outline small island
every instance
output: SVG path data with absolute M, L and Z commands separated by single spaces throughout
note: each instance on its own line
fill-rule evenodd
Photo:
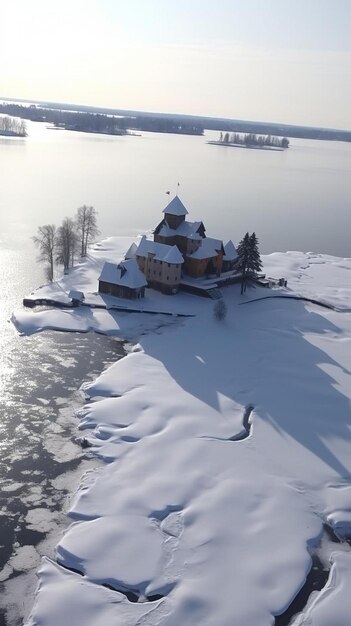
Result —
M 287 149 L 289 146 L 289 139 L 285 137 L 281 138 L 276 136 L 268 135 L 258 135 L 254 133 L 243 134 L 237 133 L 221 132 L 218 141 L 208 141 L 207 143 L 214 145 L 221 145 L 235 147 L 257 149 L 266 149 L 280 151 Z
M 27 130 L 25 121 L 22 119 L 18 119 L 12 118 L 8 116 L 3 116 L 5 117 L 0 117 L 0 136 L 13 137 L 27 137 Z

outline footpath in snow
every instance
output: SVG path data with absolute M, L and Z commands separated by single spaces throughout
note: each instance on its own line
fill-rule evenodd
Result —
M 102 471 L 85 478 L 70 510 L 72 524 L 57 546 L 56 562 L 45 559 L 39 571 L 39 589 L 27 626 L 61 626 L 63 622 L 77 626 L 192 626 L 273 625 L 276 615 L 283 613 L 303 586 L 316 552 L 330 571 L 326 586 L 314 593 L 293 624 L 320 626 L 347 626 L 351 577 L 351 551 L 343 537 L 351 534 L 351 457 L 350 453 L 351 345 L 351 260 L 296 252 L 264 256 L 266 274 L 288 278 L 288 293 L 318 299 L 344 310 L 339 312 L 297 300 L 286 300 L 274 297 L 240 307 L 241 302 L 282 291 L 249 290 L 243 300 L 237 285 L 222 289 L 229 313 L 224 323 L 213 320 L 213 302 L 186 294 L 172 297 L 155 295 L 195 317 L 155 320 L 156 316 L 102 311 L 107 316 L 98 328 L 90 309 L 15 313 L 13 320 L 22 333 L 53 327 L 80 330 L 78 321 L 100 332 L 122 333 L 119 315 L 130 316 L 129 336 L 140 336 L 132 352 L 83 388 L 88 401 L 80 413 L 80 427 L 95 453 L 106 462 Z M 117 256 L 116 239 L 103 243 L 105 258 L 101 250 L 67 279 L 63 287 L 93 291 L 101 260 Z M 329 545 L 322 528 L 326 525 L 337 532 L 342 542 Z M 139 318 L 138 326 L 133 326 L 132 315 Z M 58 316 L 53 325 L 49 313 Z

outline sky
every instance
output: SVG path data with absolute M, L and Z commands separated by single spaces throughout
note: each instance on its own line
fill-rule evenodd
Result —
M 351 0 L 61 0 L 55 3 L 44 0 L 12 0 L 2 7 L 2 25 L 0 41 L 0 97 L 20 98 L 94 105 L 126 109 L 189 114 L 351 129 Z

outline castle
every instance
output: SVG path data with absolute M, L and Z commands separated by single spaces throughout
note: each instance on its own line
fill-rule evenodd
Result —
M 173 294 L 177 292 L 183 275 L 195 278 L 200 278 L 212 274 L 220 275 L 222 271 L 227 271 L 232 269 L 237 253 L 231 240 L 224 246 L 223 241 L 205 236 L 206 229 L 202 221 L 195 222 L 187 221 L 188 211 L 177 194 L 163 210 L 164 217 L 154 230 L 153 241 L 143 238 L 138 246 L 134 245 L 126 254 L 126 258 L 135 258 L 140 269 L 144 274 L 150 286 L 163 292 Z
M 153 240 L 143 237 L 138 245 L 133 243 L 125 255 L 125 259 L 116 269 L 115 281 L 100 280 L 106 276 L 100 277 L 99 291 L 123 297 L 130 297 L 135 298 L 144 296 L 143 281 L 150 287 L 167 294 L 173 294 L 177 293 L 184 278 L 199 279 L 212 275 L 220 276 L 222 272 L 227 272 L 233 269 L 237 256 L 237 252 L 233 243 L 229 240 L 225 246 L 221 240 L 205 236 L 206 229 L 202 221 L 195 222 L 187 221 L 188 211 L 177 194 L 163 210 L 164 217 L 153 232 Z M 133 286 L 138 283 L 138 290 Z M 123 286 L 123 293 L 119 294 Z

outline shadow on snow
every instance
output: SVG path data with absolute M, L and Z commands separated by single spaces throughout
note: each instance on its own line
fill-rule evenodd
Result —
M 344 374 L 350 375 L 349 371 L 344 369 L 325 352 L 311 344 L 303 333 L 331 334 L 334 338 L 341 334 L 340 329 L 323 315 L 309 310 L 302 301 L 285 301 L 273 299 L 250 307 L 234 307 L 233 320 L 218 324 L 215 334 L 211 334 L 212 320 L 206 332 L 192 331 L 194 322 L 186 330 L 184 343 L 179 346 L 179 337 L 165 338 L 167 348 L 147 341 L 144 347 L 146 353 L 162 362 L 170 374 L 183 389 L 220 412 L 219 393 L 243 405 L 253 404 L 259 417 L 270 425 L 283 437 L 289 436 L 309 450 L 343 478 L 350 477 L 350 468 L 345 467 L 328 446 L 328 441 L 337 439 L 344 440 L 350 438 L 350 400 L 334 386 L 335 380 L 321 369 L 321 365 L 331 365 L 342 370 Z

